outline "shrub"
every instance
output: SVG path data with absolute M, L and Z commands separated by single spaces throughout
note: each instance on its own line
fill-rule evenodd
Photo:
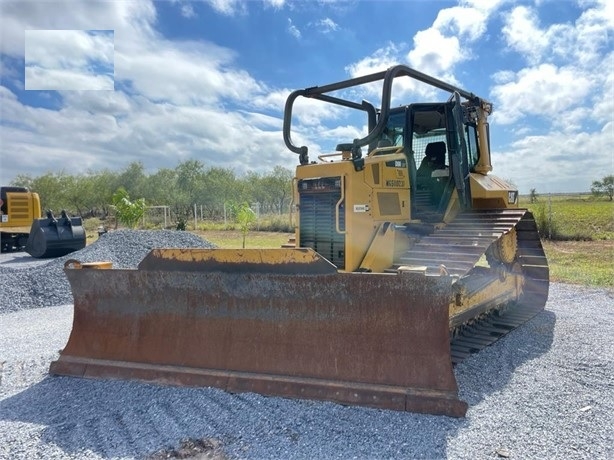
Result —
M 535 218 L 538 229 L 539 234 L 541 238 L 553 240 L 560 239 L 560 233 L 559 235 L 558 225 L 552 213 L 547 211 L 545 204 L 541 203 L 537 206 L 535 214 Z
M 141 218 L 142 219 L 146 209 L 144 197 L 131 202 L 127 192 L 122 186 L 113 194 L 112 201 L 116 211 L 117 220 L 131 229 L 135 228 Z

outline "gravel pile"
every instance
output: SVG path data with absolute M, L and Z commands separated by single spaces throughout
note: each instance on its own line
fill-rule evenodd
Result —
M 178 247 L 212 248 L 216 246 L 189 232 L 173 231 L 168 230 L 158 231 L 116 230 L 102 235 L 97 241 L 81 250 L 59 258 L 34 260 L 24 252 L 11 262 L 0 263 L 0 277 L 3 281 L 0 293 L 0 312 L 16 311 L 21 309 L 43 307 L 66 304 L 73 301 L 69 284 L 63 272 L 64 263 L 70 259 L 76 259 L 82 262 L 111 261 L 114 268 L 135 268 L 151 249 L 165 247 Z
M 214 446 L 214 458 L 269 459 L 390 459 L 407 458 L 498 459 L 612 459 L 614 415 L 614 295 L 610 291 L 553 283 L 546 310 L 493 345 L 455 367 L 461 397 L 471 405 L 465 420 L 346 406 L 323 402 L 292 400 L 249 394 L 232 395 L 216 389 L 166 387 L 127 381 L 94 380 L 47 376 L 48 364 L 57 357 L 70 332 L 73 306 L 67 305 L 12 311 L 4 298 L 0 304 L 5 312 L 0 314 L 0 459 L 47 459 L 166 458 L 168 453 L 180 453 L 188 446 Z M 136 238 L 159 238 L 142 233 Z M 124 266 L 134 266 L 142 257 L 134 260 Z

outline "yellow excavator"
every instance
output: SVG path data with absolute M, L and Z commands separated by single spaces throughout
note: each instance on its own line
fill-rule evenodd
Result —
M 0 191 L 0 252 L 7 252 L 24 250 L 34 258 L 44 258 L 59 257 L 84 248 L 86 244 L 86 236 L 81 217 L 69 217 L 63 209 L 59 218 L 55 217 L 51 211 L 47 211 L 45 218 L 41 217 L 41 203 L 39 194 L 31 191 L 27 187 L 15 186 L 1 186 Z
M 0 248 L 1 252 L 9 252 L 23 249 L 26 245 L 30 231 L 33 219 L 41 218 L 41 207 L 39 194 L 29 191 L 26 187 L 6 186 L 0 188 Z
M 286 146 L 300 157 L 293 182 L 296 229 L 294 241 L 278 249 L 153 249 L 135 269 L 105 269 L 109 264 L 68 261 L 65 269 L 74 297 L 74 325 L 67 345 L 50 368 L 51 374 L 87 377 L 136 379 L 166 384 L 212 386 L 232 392 L 250 392 L 287 397 L 335 401 L 339 403 L 462 417 L 468 405 L 459 399 L 453 366 L 542 311 L 548 296 L 548 266 L 531 212 L 518 208 L 518 191 L 512 184 L 491 175 L 488 116 L 493 106 L 478 96 L 400 64 L 378 73 L 290 93 L 285 106 L 283 135 Z M 295 146 L 291 136 L 293 105 L 298 98 L 313 98 L 366 116 L 367 136 L 337 146 L 336 151 L 310 160 L 307 146 Z M 409 77 L 450 94 L 444 102 L 416 103 L 390 108 L 393 81 Z M 346 97 L 358 93 L 359 86 L 381 83 L 381 107 Z

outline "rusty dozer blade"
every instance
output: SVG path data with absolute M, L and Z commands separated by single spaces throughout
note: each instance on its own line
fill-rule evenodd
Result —
M 344 404 L 462 417 L 468 405 L 460 400 L 451 362 L 448 312 L 451 280 L 446 277 L 430 277 L 414 273 L 387 274 L 342 273 L 311 249 L 277 249 L 256 250 L 192 249 L 154 249 L 136 269 L 91 270 L 70 262 L 65 271 L 73 292 L 75 309 L 72 333 L 58 360 L 51 364 L 50 374 L 86 377 L 134 379 L 164 384 L 219 387 L 230 392 L 251 392 L 285 397 L 335 401 Z

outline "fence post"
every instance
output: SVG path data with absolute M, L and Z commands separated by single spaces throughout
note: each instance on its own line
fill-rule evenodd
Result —
M 256 203 L 252 203 L 252 208 L 255 208 L 256 219 L 257 227 L 257 231 L 261 230 L 260 229 L 259 227 L 260 223 L 260 202 L 254 202 Z
M 552 194 L 548 192 L 548 239 L 552 241 Z

